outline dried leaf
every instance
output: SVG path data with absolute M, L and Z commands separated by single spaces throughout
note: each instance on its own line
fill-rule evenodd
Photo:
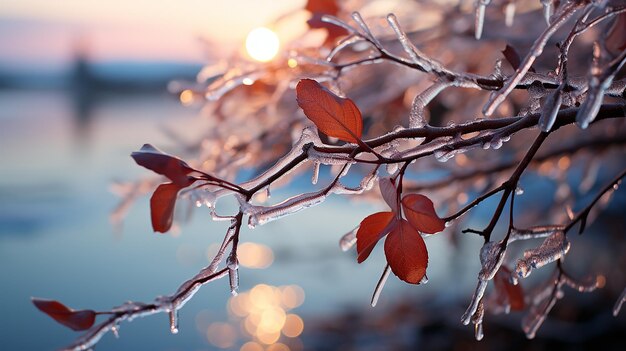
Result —
M 359 143 L 362 135 L 362 118 L 361 113 L 352 100 L 339 97 L 318 83 L 317 81 L 309 79 L 301 79 L 296 88 L 297 100 L 298 104 L 303 110 L 305 114 L 317 127 L 321 132 L 329 136 L 353 143 Z
M 413 284 L 418 284 L 426 274 L 426 270 L 428 263 L 428 253 L 424 241 L 419 233 L 414 229 L 410 223 L 405 220 L 401 220 L 388 235 L 385 241 L 385 255 L 393 273 L 405 282 Z
M 305 6 L 305 10 L 306 10 L 312 13 L 322 13 L 334 16 L 338 16 L 337 15 L 340 9 L 338 5 L 336 0 L 308 0 Z
M 403 207 L 406 218 L 415 229 L 421 232 L 431 234 L 443 231 L 445 228 L 445 221 L 438 217 L 435 211 L 433 202 L 426 196 L 419 194 L 410 194 L 403 197 L 402 202 Z
M 173 221 L 173 215 L 178 193 L 184 187 L 173 183 L 166 183 L 158 186 L 154 192 L 150 200 L 151 216 L 152 226 L 154 231 L 164 233 L 170 229 Z
M 75 310 L 71 309 L 59 302 L 54 300 L 49 300 L 36 298 L 32 298 L 32 302 L 36 307 L 59 323 L 76 331 L 86 330 L 92 327 L 95 321 L 96 312 L 92 310 Z
M 357 250 L 358 256 L 357 260 L 359 264 L 365 261 L 379 240 L 392 230 L 396 223 L 394 219 L 395 215 L 393 212 L 378 212 L 367 217 L 362 221 L 356 235 L 357 239 Z

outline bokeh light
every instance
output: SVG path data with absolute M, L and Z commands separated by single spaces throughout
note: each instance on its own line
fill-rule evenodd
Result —
M 264 27 L 254 28 L 247 36 L 245 44 L 248 55 L 255 60 L 262 62 L 266 62 L 272 60 L 278 52 L 280 45 L 278 37 L 272 30 Z

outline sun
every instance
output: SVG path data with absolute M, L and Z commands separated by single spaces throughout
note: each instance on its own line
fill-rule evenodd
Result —
M 264 27 L 260 27 L 252 30 L 247 36 L 245 44 L 248 55 L 257 61 L 266 62 L 274 58 L 278 52 L 280 44 L 278 37 L 272 30 Z

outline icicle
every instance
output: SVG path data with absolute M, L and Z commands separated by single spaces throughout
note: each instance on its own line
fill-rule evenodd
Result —
M 620 312 L 622 306 L 625 301 L 626 303 L 626 287 L 622 292 L 620 296 L 616 302 L 613 309 L 613 316 L 617 316 Z
M 372 298 L 371 302 L 371 306 L 374 307 L 376 306 L 381 293 L 384 286 L 389 275 L 391 271 L 390 266 L 388 265 L 387 264 L 375 288 Z
M 320 164 L 319 162 L 314 162 L 314 167 L 312 175 L 311 183 L 314 185 L 317 184 L 319 176 Z
M 472 297 L 471 303 L 468 308 L 463 315 L 461 320 L 464 325 L 468 325 L 470 322 L 472 317 L 476 312 L 483 297 L 488 283 L 488 281 L 479 279 L 476 289 Z
M 559 109 L 562 103 L 562 91 L 560 86 L 551 94 L 547 98 L 539 120 L 538 124 L 540 128 L 543 132 L 549 132 L 554 124 L 559 111 Z
M 484 336 L 483 331 L 483 327 L 482 327 L 484 315 L 484 306 L 482 300 L 481 300 L 478 306 L 478 308 L 476 312 L 473 316 L 472 318 L 472 322 L 475 326 L 475 339 L 478 341 L 482 340 Z
M 360 227 L 357 227 L 342 236 L 339 242 L 339 247 L 340 245 L 341 250 L 345 252 L 352 248 L 356 243 L 356 234 L 359 228 Z
M 268 185 L 265 189 L 265 194 L 267 199 L 271 198 L 271 185 Z
M 510 28 L 513 24 L 514 19 L 516 10 L 515 0 L 511 0 L 513 1 L 508 2 L 505 7 L 505 25 Z
M 552 15 L 553 11 L 553 0 L 543 0 L 539 1 L 541 2 L 543 9 L 543 15 L 547 25 L 550 25 L 550 19 Z
M 478 275 L 479 280 L 487 281 L 493 279 L 493 278 L 500 267 L 503 261 L 505 255 L 506 249 L 502 241 L 492 241 L 484 244 L 480 251 L 480 255 L 481 269 Z
M 475 37 L 477 41 L 481 39 L 484 23 L 484 18 L 486 6 L 490 3 L 491 0 L 479 0 L 476 2 L 475 19 Z
M 539 247 L 524 252 L 524 258 L 519 260 L 516 265 L 515 273 L 521 278 L 526 278 L 531 273 L 532 269 L 540 268 L 545 265 L 561 258 L 567 253 L 570 247 L 570 244 L 563 231 L 560 230 L 547 237 Z
M 178 311 L 176 307 L 174 306 L 173 305 L 169 312 L 170 330 L 172 334 L 177 334 L 179 330 L 178 327 Z

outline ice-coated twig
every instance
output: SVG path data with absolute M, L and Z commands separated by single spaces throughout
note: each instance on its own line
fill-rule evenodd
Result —
M 487 116 L 491 116 L 502 102 L 504 101 L 516 86 L 520 83 L 535 61 L 543 52 L 543 50 L 548 41 L 561 26 L 565 24 L 570 17 L 583 5 L 574 1 L 563 6 L 558 16 L 537 39 L 524 59 L 511 78 L 507 80 L 503 87 L 494 95 L 490 99 L 483 109 L 483 113 Z
M 419 94 L 415 98 L 412 105 L 409 115 L 409 128 L 420 128 L 427 124 L 424 114 L 425 107 L 441 92 L 447 87 L 452 86 L 450 82 L 443 81 L 439 81 L 434 83 Z
M 371 301 L 371 306 L 374 307 L 376 306 L 385 284 L 387 279 L 390 274 L 391 270 L 389 265 L 387 264 L 385 267 L 383 272 L 379 280 L 376 285 Z
M 526 278 L 531 273 L 533 269 L 540 268 L 547 264 L 554 262 L 562 258 L 568 251 L 570 247 L 570 244 L 563 231 L 556 231 L 544 240 L 542 244 L 538 247 L 524 252 L 524 258 L 518 260 L 516 265 L 515 272 L 518 278 Z

